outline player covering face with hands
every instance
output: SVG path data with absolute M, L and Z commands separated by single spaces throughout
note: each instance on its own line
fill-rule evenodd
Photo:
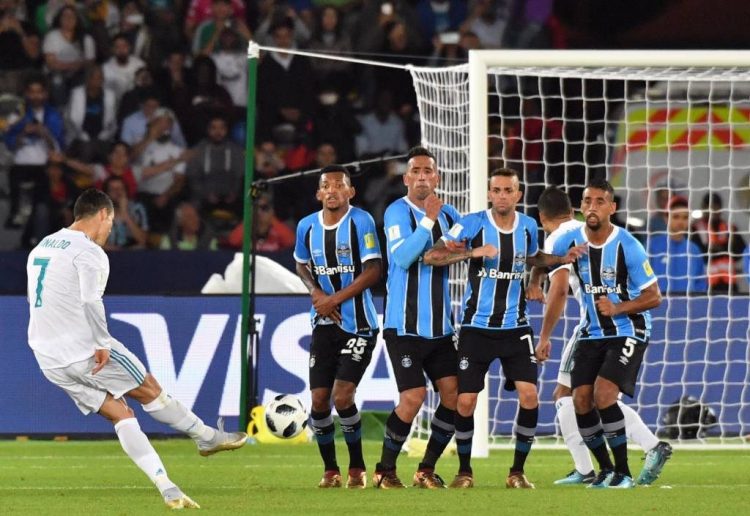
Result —
M 141 404 L 145 412 L 155 419 L 192 438 L 203 456 L 244 446 L 247 435 L 241 432 L 233 433 L 223 432 L 221 420 L 217 429 L 205 425 L 201 419 L 164 391 L 138 358 L 109 333 L 102 299 L 109 273 L 108 259 L 102 248 L 112 229 L 114 211 L 111 199 L 101 191 L 90 189 L 81 193 L 74 206 L 74 224 L 42 239 L 29 255 L 27 265 L 30 316 L 28 334 L 29 343 L 45 377 L 65 391 L 84 414 L 97 413 L 112 423 L 124 451 L 149 478 L 160 492 L 167 506 L 174 509 L 198 508 L 198 504 L 182 492 L 168 477 L 166 469 L 125 401 L 126 396 Z

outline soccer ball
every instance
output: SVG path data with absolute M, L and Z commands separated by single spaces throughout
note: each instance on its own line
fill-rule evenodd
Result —
M 302 402 L 295 396 L 288 394 L 280 394 L 265 405 L 265 417 L 266 425 L 271 433 L 280 438 L 292 438 L 300 434 L 306 427 L 308 423 L 308 416 Z

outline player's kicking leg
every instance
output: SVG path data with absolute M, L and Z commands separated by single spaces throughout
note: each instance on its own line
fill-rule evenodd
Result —
M 115 399 L 109 392 L 99 410 L 99 414 L 112 422 L 122 447 L 125 452 L 131 459 L 148 477 L 159 491 L 168 507 L 172 509 L 201 508 L 198 504 L 180 490 L 169 478 L 166 470 L 160 458 L 141 429 L 133 412 L 122 399 Z
M 165 392 L 151 374 L 146 374 L 143 383 L 137 388 L 127 393 L 128 397 L 132 398 L 142 404 L 144 411 L 156 420 L 169 426 L 175 430 L 187 435 L 195 441 L 200 455 L 207 456 L 223 451 L 238 449 L 246 444 L 247 434 L 243 432 L 224 432 L 223 427 L 223 421 L 219 419 L 218 428 L 213 428 L 207 425 L 195 414 Z

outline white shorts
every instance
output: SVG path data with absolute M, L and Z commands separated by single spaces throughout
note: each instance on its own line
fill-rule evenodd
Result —
M 66 367 L 41 370 L 48 380 L 62 389 L 71 397 L 81 412 L 85 415 L 98 412 L 102 405 L 108 392 L 116 399 L 141 385 L 145 379 L 147 371 L 142 362 L 121 343 L 114 342 L 110 352 L 110 361 L 95 375 L 91 374 L 95 364 L 94 357 L 74 363 Z
M 572 335 L 564 345 L 560 362 L 557 379 L 557 383 L 568 388 L 571 387 L 571 372 L 574 364 L 573 357 L 577 344 L 578 335 L 579 331 L 579 327 L 576 327 Z

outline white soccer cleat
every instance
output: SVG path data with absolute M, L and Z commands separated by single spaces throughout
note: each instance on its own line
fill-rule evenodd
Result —
M 240 448 L 246 444 L 248 436 L 245 432 L 225 432 L 223 418 L 219 418 L 217 422 L 217 428 L 214 437 L 210 440 L 197 442 L 198 449 L 201 456 L 209 456 L 221 451 L 232 450 Z
M 172 510 L 191 509 L 200 509 L 200 505 L 182 492 L 178 487 L 174 487 L 167 490 L 162 494 L 166 505 Z

